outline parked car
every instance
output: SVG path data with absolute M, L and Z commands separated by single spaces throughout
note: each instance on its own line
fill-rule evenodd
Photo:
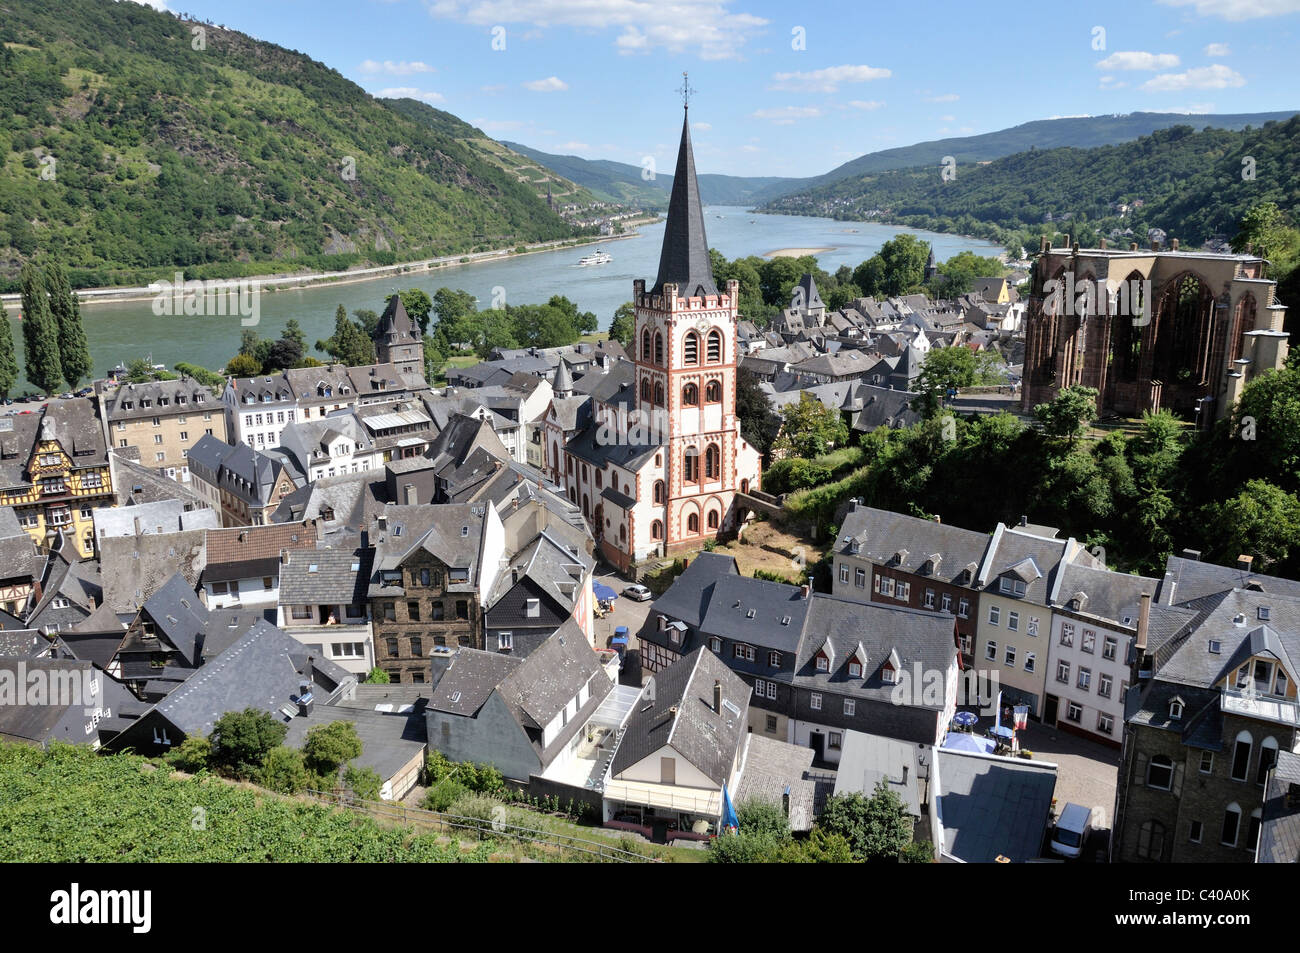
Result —
M 1050 848 L 1053 853 L 1069 858 L 1076 858 L 1080 857 L 1093 825 L 1093 811 L 1086 807 L 1072 803 L 1067 803 L 1061 813 L 1051 840 Z
M 627 597 L 636 601 L 648 601 L 653 599 L 653 594 L 646 586 L 639 584 L 630 584 L 622 590 L 622 595 Z

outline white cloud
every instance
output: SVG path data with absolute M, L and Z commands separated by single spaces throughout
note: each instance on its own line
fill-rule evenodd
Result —
M 800 91 L 830 93 L 836 92 L 841 84 L 866 82 L 891 77 L 891 70 L 863 65 L 842 65 L 811 71 L 801 71 L 777 73 L 773 75 L 774 83 L 767 88 L 771 90 Z
M 528 89 L 537 92 L 547 92 L 564 91 L 568 89 L 568 84 L 564 82 L 554 75 L 543 79 L 525 82 L 521 85 Z
M 1154 53 L 1139 51 L 1122 51 L 1114 53 L 1095 64 L 1096 68 L 1106 70 L 1144 70 L 1151 71 L 1174 68 L 1180 65 L 1180 58 L 1176 54 Z
M 442 94 L 431 91 L 424 91 L 414 87 L 393 87 L 380 90 L 373 94 L 376 98 L 409 98 L 421 100 L 428 103 L 444 102 L 445 98 Z
M 165 0 L 136 0 L 134 1 L 162 12 L 168 12 L 168 8 Z
M 1099 88 L 1103 90 L 1108 90 L 1119 89 L 1127 86 L 1127 82 L 1118 80 L 1113 76 L 1108 75 L 1100 77 Z
M 954 115 L 945 115 L 940 117 L 940 121 L 945 122 L 952 122 L 956 121 Z
M 760 147 L 753 145 L 748 145 L 748 144 L 741 147 L 741 152 L 752 153 L 757 153 L 762 151 Z
M 1203 16 L 1217 16 L 1225 20 L 1239 21 L 1300 12 L 1300 0 L 1158 0 L 1162 5 L 1181 7 L 1192 6 L 1196 14 Z
M 1228 44 L 1224 43 L 1210 43 L 1203 50 L 1204 55 L 1208 57 L 1225 57 L 1230 55 L 1230 49 Z
M 769 120 L 777 124 L 788 125 L 800 119 L 815 118 L 822 116 L 821 108 L 816 107 L 802 107 L 787 106 L 780 107 L 760 109 L 751 114 L 752 118 Z
M 1053 115 L 1048 117 L 1049 120 L 1091 118 L 1091 114 L 1068 114 L 1066 115 Z
M 588 152 L 592 149 L 588 143 L 577 141 L 570 141 L 557 145 L 555 148 L 569 152 Z
M 1141 88 L 1147 91 L 1176 91 L 1188 89 L 1219 89 L 1240 87 L 1246 85 L 1246 80 L 1235 71 L 1221 64 L 1215 64 L 1210 66 L 1193 68 L 1181 73 L 1162 74 L 1147 81 Z
M 487 132 L 513 132 L 524 128 L 530 124 L 516 120 L 495 120 L 479 118 L 469 121 L 475 126 Z
M 854 109 L 872 111 L 884 107 L 885 103 L 882 101 L 871 100 L 873 101 L 856 100 L 852 100 L 847 104 Z
M 925 97 L 925 101 L 933 103 L 939 103 L 954 102 L 959 100 L 960 96 L 956 94 L 949 93 L 935 96 L 929 96 Z
M 386 60 L 381 62 L 373 60 L 364 60 L 360 66 L 361 72 L 368 74 L 381 74 L 401 76 L 436 72 L 433 67 L 421 61 L 396 61 Z
M 431 16 L 483 26 L 522 24 L 537 28 L 569 27 L 590 31 L 620 31 L 613 42 L 621 54 L 647 53 L 660 47 L 672 52 L 694 51 L 701 59 L 712 60 L 738 58 L 742 49 L 769 21 L 759 16 L 729 10 L 732 0 L 544 0 L 424 0 Z
M 692 128 L 698 132 L 707 132 L 711 130 L 713 126 L 709 123 L 703 122 L 692 123 Z
M 491 85 L 487 85 L 480 87 L 480 90 L 485 93 L 492 94 L 503 92 L 506 88 L 505 84 L 493 84 Z

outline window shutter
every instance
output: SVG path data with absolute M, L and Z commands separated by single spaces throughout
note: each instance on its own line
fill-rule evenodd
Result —
M 1185 763 L 1180 762 L 1175 765 L 1173 775 L 1172 792 L 1176 798 L 1181 795 L 1181 791 L 1184 773 Z
M 1136 758 L 1136 771 L 1133 779 L 1133 783 L 1138 786 L 1145 786 L 1148 762 L 1148 757 L 1145 753 L 1139 752 Z

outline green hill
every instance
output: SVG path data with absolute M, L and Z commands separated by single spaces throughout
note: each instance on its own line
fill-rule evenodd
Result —
M 505 142 L 511 150 L 524 156 L 588 189 L 606 201 L 615 201 L 625 204 L 638 204 L 646 208 L 666 208 L 672 185 L 673 175 L 659 172 L 652 180 L 643 179 L 641 166 L 609 160 L 588 160 L 577 156 L 549 154 L 517 143 Z M 756 203 L 802 186 L 807 180 L 776 177 L 747 177 L 716 174 L 699 174 L 701 199 L 707 204 L 732 205 Z
M 1136 239 L 1144 242 L 1149 228 L 1158 228 L 1192 247 L 1214 237 L 1232 237 L 1245 210 L 1259 202 L 1272 201 L 1289 213 L 1300 209 L 1300 115 L 1281 122 L 1267 122 L 1262 128 L 1237 131 L 1210 128 L 1199 132 L 1187 125 L 1163 129 L 1132 142 L 1087 149 L 1029 150 L 981 164 L 958 164 L 955 179 L 945 182 L 937 165 L 864 174 L 773 201 L 765 210 L 857 220 L 874 219 L 919 228 L 960 233 L 1029 245 L 1034 234 L 1067 231 L 1086 243 L 1115 232 L 1131 231 Z M 1243 178 L 1243 159 L 1253 158 L 1255 178 Z
M 339 73 L 296 52 L 209 24 L 194 24 L 137 4 L 94 0 L 28 0 L 7 4 L 0 26 L 0 281 L 10 285 L 22 262 L 40 249 L 58 249 L 72 268 L 77 285 L 132 283 L 179 266 L 201 277 L 392 261 L 565 237 L 573 233 L 525 183 L 459 140 L 476 129 L 443 112 L 437 122 L 419 121 L 374 99 Z
M 1177 113 L 1137 113 L 1038 120 L 990 133 L 963 137 L 953 137 L 870 153 L 849 161 L 822 176 L 805 181 L 802 188 L 808 189 L 867 173 L 930 165 L 937 166 L 949 155 L 959 163 L 986 161 L 1033 149 L 1086 148 L 1123 143 L 1172 126 L 1194 124 L 1198 128 L 1237 130 L 1291 118 L 1296 110 L 1269 113 L 1206 115 L 1191 116 Z

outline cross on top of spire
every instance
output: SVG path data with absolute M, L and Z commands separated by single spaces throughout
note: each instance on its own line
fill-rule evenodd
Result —
M 678 90 L 682 98 L 684 109 L 689 109 L 689 99 L 695 90 L 689 86 L 688 75 L 685 71 L 682 73 L 683 79 L 682 85 Z

